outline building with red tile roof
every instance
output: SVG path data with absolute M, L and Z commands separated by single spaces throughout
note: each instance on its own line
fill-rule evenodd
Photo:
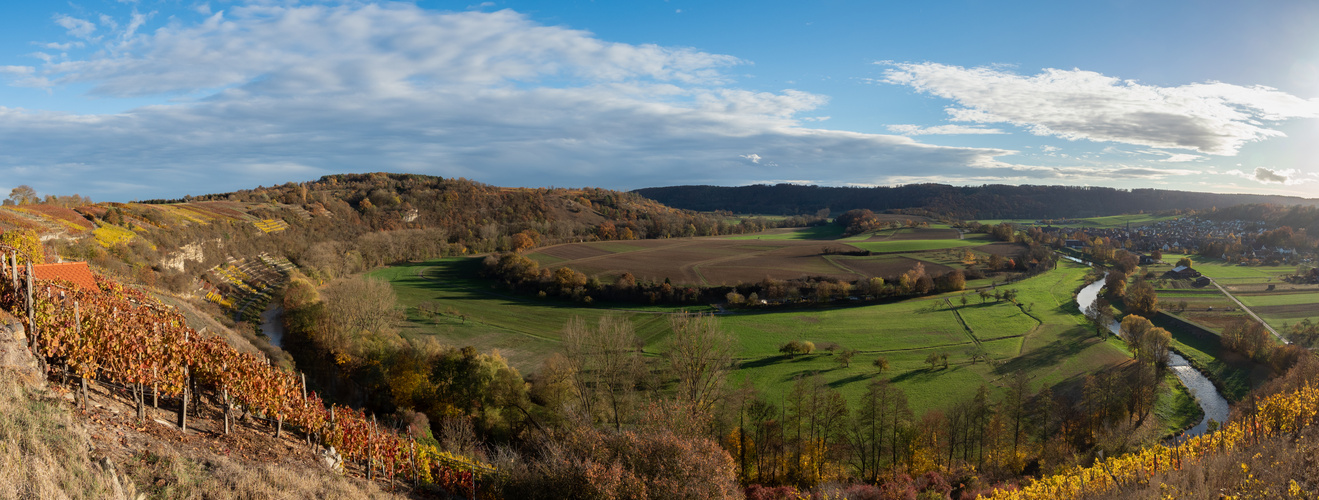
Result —
M 69 263 L 46 264 L 33 265 L 34 279 L 57 281 L 62 280 L 72 282 L 78 289 L 95 289 L 97 285 L 91 270 L 86 262 L 67 262 Z

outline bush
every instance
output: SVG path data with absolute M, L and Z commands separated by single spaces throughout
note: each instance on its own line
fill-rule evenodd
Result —
M 583 499 L 648 498 L 677 499 L 738 498 L 739 492 L 733 460 L 718 444 L 706 438 L 685 438 L 666 430 L 646 430 L 615 432 L 577 427 L 565 435 L 543 440 L 538 458 L 534 462 L 515 464 L 498 487 L 505 498 L 548 499 L 572 498 Z

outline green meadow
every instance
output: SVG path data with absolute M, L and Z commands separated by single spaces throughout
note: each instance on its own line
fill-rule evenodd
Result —
M 1082 284 L 1088 268 L 1060 261 L 1059 269 L 999 288 L 1018 290 L 1018 302 L 982 300 L 973 292 L 967 292 L 967 305 L 961 305 L 962 292 L 886 303 L 759 312 L 742 310 L 720 316 L 721 326 L 736 336 L 738 364 L 732 382 L 748 381 L 774 398 L 787 393 L 797 378 L 817 374 L 850 398 L 858 398 L 870 381 L 886 377 L 907 391 L 914 411 L 937 408 L 973 394 L 981 384 L 994 386 L 1016 371 L 1025 371 L 1035 387 L 1075 384 L 1087 374 L 1130 359 L 1120 341 L 1099 341 L 1078 311 L 1072 295 Z M 394 266 L 369 273 L 392 284 L 406 318 L 400 333 L 408 339 L 432 338 L 445 345 L 471 345 L 482 351 L 497 350 L 524 373 L 534 372 L 547 357 L 561 349 L 560 330 L 575 316 L 592 323 L 605 316 L 623 316 L 631 321 L 649 356 L 659 354 L 669 333 L 669 315 L 683 308 L 623 305 L 593 305 L 513 294 L 477 276 L 480 258 L 452 258 Z M 778 349 L 791 340 L 807 340 L 817 345 L 814 353 L 789 357 Z M 819 230 L 804 235 L 796 231 L 762 233 L 761 237 L 829 237 Z M 861 244 L 907 244 L 965 242 L 969 240 L 899 240 Z M 843 349 L 858 350 L 849 367 L 838 362 Z M 957 258 L 954 254 L 912 253 L 934 261 Z M 872 363 L 881 356 L 888 360 L 890 369 L 881 374 Z M 947 365 L 925 363 L 930 354 L 947 357 Z

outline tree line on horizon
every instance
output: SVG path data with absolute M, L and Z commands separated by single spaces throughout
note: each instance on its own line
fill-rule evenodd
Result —
M 890 187 L 836 187 L 779 184 L 730 187 L 716 186 L 675 186 L 637 189 L 633 192 L 673 207 L 701 211 L 728 210 L 733 212 L 786 215 L 809 214 L 825 209 L 838 214 L 854 209 L 868 209 L 878 212 L 890 211 L 955 219 L 1048 218 L 1076 218 L 1140 212 L 1150 213 L 1206 210 L 1245 204 L 1302 205 L 1313 207 L 1319 204 L 1319 199 L 1268 195 L 1203 193 L 1155 189 L 1121 189 L 1085 186 L 984 185 L 980 186 L 955 186 L 940 184 L 914 184 Z

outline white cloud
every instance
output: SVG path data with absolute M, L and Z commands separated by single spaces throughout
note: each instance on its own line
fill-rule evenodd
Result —
M 1214 155 L 1234 156 L 1243 144 L 1285 135 L 1265 123 L 1289 119 L 1319 117 L 1319 100 L 1305 100 L 1265 86 L 1245 87 L 1216 82 L 1190 84 L 1177 87 L 1149 86 L 1088 71 L 1048 69 L 1034 76 L 1022 76 L 997 68 L 968 68 L 932 63 L 897 63 L 885 71 L 885 81 L 957 102 L 946 110 L 952 120 L 976 123 L 1012 123 L 1039 135 L 1192 150 Z
M 1005 134 L 1007 133 L 999 129 L 988 128 L 960 125 L 944 125 L 929 127 L 921 127 L 917 125 L 905 124 L 898 124 L 896 125 L 888 125 L 887 129 L 892 132 L 904 135 L 952 135 L 975 134 Z
M 825 184 L 865 183 L 888 184 L 896 176 L 933 174 L 969 178 L 1014 150 L 929 146 L 910 137 L 803 128 L 804 116 L 828 103 L 827 97 L 793 89 L 764 93 L 737 88 L 724 70 L 745 61 L 692 49 L 608 42 L 583 31 L 539 24 L 516 12 L 435 12 L 405 3 L 351 5 L 231 5 L 191 25 L 178 19 L 152 30 L 132 18 L 113 23 L 121 28 L 87 58 L 55 60 L 40 66 L 4 72 L 15 83 L 42 81 L 59 89 L 90 87 L 95 96 L 155 98 L 159 103 L 115 114 L 87 115 L 0 108 L 0 179 L 48 191 L 77 192 L 101 199 L 167 197 L 269 185 L 341 172 L 400 171 L 469 178 L 503 186 L 592 185 L 633 188 L 675 183 L 740 184 L 759 179 L 806 179 Z M 100 182 L 95 179 L 132 179 L 132 184 Z M 747 161 L 755 165 L 755 178 L 747 177 Z
M 1265 184 L 1296 185 L 1319 182 L 1319 173 L 1308 173 L 1295 169 L 1272 169 L 1264 167 L 1256 167 L 1251 174 L 1238 169 L 1228 170 L 1224 173 Z
M 1061 148 L 1049 145 L 1043 145 L 1045 146 L 1041 146 L 1041 150 L 1047 153 L 1049 153 L 1056 152 L 1061 150 Z
M 91 34 L 96 30 L 96 25 L 90 21 L 73 17 L 66 15 L 60 14 L 53 17 L 56 24 L 66 29 L 68 34 L 75 37 L 85 39 L 89 39 Z
M 1160 162 L 1179 163 L 1189 162 L 1204 159 L 1205 157 L 1200 155 L 1179 153 L 1180 154 L 1169 154 L 1170 157 L 1159 160 Z
M 66 51 L 75 48 L 81 48 L 85 46 L 84 42 L 74 41 L 75 42 L 57 43 L 41 43 L 37 45 L 47 49 Z

